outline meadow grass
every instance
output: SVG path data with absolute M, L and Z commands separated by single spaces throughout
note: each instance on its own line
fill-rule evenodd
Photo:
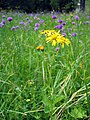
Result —
M 71 14 L 51 13 L 30 14 L 20 13 L 13 13 L 15 12 L 8 13 L 2 12 L 0 15 L 0 20 L 2 25 L 2 20 L 5 20 L 5 24 L 0 27 L 0 119 L 3 120 L 62 120 L 69 120 L 84 119 L 90 116 L 90 17 L 88 13 L 69 13 Z M 54 46 L 49 42 L 47 43 L 45 36 L 40 34 L 40 32 L 45 30 L 56 30 L 56 31 L 60 30 L 60 34 L 64 34 L 66 38 L 68 38 L 71 42 L 69 46 L 65 45 L 63 49 L 60 43 Z M 40 45 L 44 46 L 44 50 L 39 50 L 35 49 Z M 8 17 L 12 17 L 12 21 L 9 23 L 7 19 Z M 56 26 L 60 25 L 63 24 L 63 28 L 59 29 Z M 51 17 L 56 14 L 57 18 L 55 20 Z M 58 20 L 63 20 L 60 24 Z M 76 21 L 76 15 L 79 17 Z M 38 25 L 35 24 L 38 23 Z

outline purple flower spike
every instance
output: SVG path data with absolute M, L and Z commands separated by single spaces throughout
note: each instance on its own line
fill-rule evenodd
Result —
M 79 16 L 76 15 L 75 18 L 78 22 L 79 19 Z
M 55 19 L 58 17 L 55 15 L 53 15 L 52 18 Z
M 7 19 L 9 23 L 10 22 L 12 21 L 12 17 L 8 17 Z

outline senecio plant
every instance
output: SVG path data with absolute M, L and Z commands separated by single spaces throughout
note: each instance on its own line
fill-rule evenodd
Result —
M 61 48 L 64 48 L 64 44 L 69 45 L 70 44 L 70 40 L 66 38 L 62 35 L 61 36 L 60 31 L 56 32 L 55 30 L 43 30 L 45 31 L 41 32 L 41 34 L 45 34 L 46 38 L 47 43 L 48 42 L 51 42 L 52 44 L 52 46 L 57 46 L 55 45 L 59 44 L 63 47 Z

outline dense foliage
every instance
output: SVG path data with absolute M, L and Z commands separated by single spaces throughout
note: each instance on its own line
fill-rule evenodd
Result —
M 68 11 L 72 11 L 75 10 L 77 3 L 78 0 L 0 0 L 0 7 L 1 9 L 5 9 L 12 10 L 10 9 L 15 10 L 20 10 L 26 12 L 32 12 L 32 11 L 34 12 L 47 10 L 48 11 L 55 10 L 60 11 L 64 10 L 68 12 Z

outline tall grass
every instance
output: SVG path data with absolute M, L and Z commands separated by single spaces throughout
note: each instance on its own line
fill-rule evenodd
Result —
M 90 18 L 89 14 L 85 13 L 86 14 L 80 13 L 76 14 L 76 13 L 65 14 L 57 13 L 51 13 L 43 14 L 45 13 L 36 14 L 32 14 L 16 13 L 10 12 L 12 13 L 0 13 L 0 21 L 5 20 L 5 24 L 0 28 L 0 119 L 3 120 L 60 120 L 58 119 L 65 120 L 71 120 L 82 119 L 87 118 L 90 114 L 90 61 Z M 58 28 L 53 28 L 56 26 L 63 23 L 58 23 L 58 20 L 62 20 L 65 24 L 61 30 L 61 34 L 66 33 L 66 38 L 68 38 L 71 42 L 69 46 L 65 45 L 63 49 L 60 45 L 54 46 L 49 42 L 47 43 L 44 36 L 40 34 L 40 31 L 47 30 L 51 30 L 55 29 L 58 32 Z M 44 50 L 42 51 L 35 48 L 40 45 L 44 46 Z M 34 31 L 36 22 L 41 25 Z M 8 23 L 7 18 L 11 16 L 13 21 L 9 22 Z M 57 17 L 56 19 L 52 19 L 52 15 L 56 15 Z M 79 20 L 76 20 L 75 17 L 77 15 L 79 16 Z M 24 24 L 20 24 L 23 20 Z M 10 29 L 14 26 L 14 29 Z M 20 28 L 15 28 L 17 26 Z M 56 51 L 57 46 L 58 50 Z

